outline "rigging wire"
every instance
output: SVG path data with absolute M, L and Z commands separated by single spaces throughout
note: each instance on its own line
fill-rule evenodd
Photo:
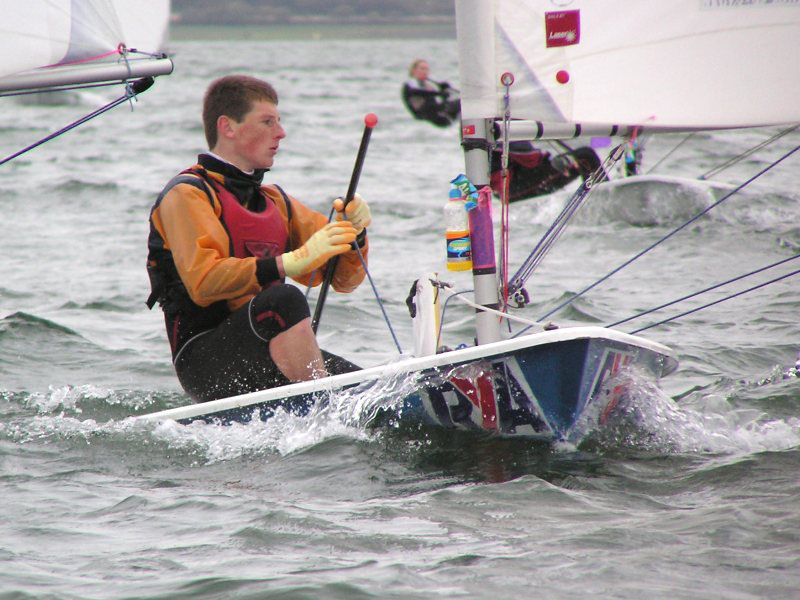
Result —
M 685 143 L 694 136 L 697 132 L 692 132 L 687 135 L 665 155 L 656 162 L 652 167 L 647 170 L 646 174 L 650 174 L 663 162 L 676 151 Z
M 509 286 L 509 292 L 513 294 L 520 290 L 549 250 L 561 235 L 571 219 L 589 195 L 595 185 L 605 180 L 609 169 L 621 158 L 624 149 L 620 145 L 613 149 L 602 165 L 586 178 L 570 199 L 529 255 L 511 279 Z
M 654 327 L 664 324 L 679 318 L 731 299 L 758 289 L 800 273 L 800 269 L 796 270 L 773 279 L 751 287 L 726 297 L 695 308 L 655 323 L 646 326 L 630 332 L 633 335 Z
M 800 123 L 777 133 L 766 140 L 735 157 L 732 158 L 726 162 L 719 166 L 706 172 L 697 178 L 701 180 L 706 180 L 724 170 L 746 158 L 752 154 L 800 127 Z
M 547 318 L 573 302 L 601 283 L 631 264 L 636 260 L 673 236 L 682 230 L 720 204 L 744 188 L 758 178 L 773 168 L 800 149 L 800 144 L 750 178 L 738 186 L 721 198 L 675 229 L 629 259 L 581 291 L 552 309 L 537 320 L 539 322 Z
M 132 82 L 126 82 L 124 95 L 103 106 L 55 132 L 11 155 L 1 160 L 0 165 L 4 164 L 17 157 L 57 137 L 115 107 L 125 102 L 134 100 L 138 94 L 146 90 L 152 85 L 154 81 L 153 77 L 146 77 Z
M 735 282 L 765 271 L 769 269 L 783 264 L 795 259 L 800 258 L 800 253 L 760 268 L 706 288 L 667 303 L 638 313 L 634 315 L 607 325 L 609 328 L 614 327 L 638 318 L 684 301 Z

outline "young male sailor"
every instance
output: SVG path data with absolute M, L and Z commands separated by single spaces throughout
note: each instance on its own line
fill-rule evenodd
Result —
M 352 292 L 365 277 L 364 265 L 351 245 L 355 240 L 365 260 L 368 252 L 366 229 L 371 219 L 368 203 L 357 194 L 342 213 L 343 200 L 335 199 L 336 220 L 329 223 L 326 216 L 305 206 L 276 185 L 262 185 L 262 177 L 271 166 L 285 132 L 280 122 L 277 93 L 269 83 L 244 75 L 230 75 L 212 82 L 204 96 L 203 123 L 210 152 L 199 155 L 198 163 L 171 179 L 151 209 L 148 266 L 152 290 L 147 306 L 162 305 L 176 373 L 184 390 L 196 401 L 205 401 L 358 369 L 354 364 L 319 349 L 311 324 L 309 308 L 302 291 L 284 281 L 287 276 L 303 284 L 320 284 L 328 259 L 339 256 L 331 287 L 340 292 Z

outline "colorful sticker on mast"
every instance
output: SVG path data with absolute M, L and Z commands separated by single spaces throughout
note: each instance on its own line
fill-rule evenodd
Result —
M 558 47 L 578 44 L 580 41 L 580 11 L 576 10 L 567 11 L 545 12 L 546 47 Z

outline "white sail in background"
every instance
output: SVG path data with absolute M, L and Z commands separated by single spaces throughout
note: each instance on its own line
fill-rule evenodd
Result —
M 533 120 L 563 128 L 564 124 L 584 124 L 588 133 L 593 125 L 643 126 L 648 130 L 732 128 L 800 122 L 800 0 L 535 0 L 456 0 L 462 112 L 463 119 L 495 118 L 504 115 L 502 73 L 511 72 L 516 80 L 510 88 L 511 118 Z
M 0 29 L 0 91 L 38 89 L 168 74 L 173 70 L 171 60 L 158 55 L 162 51 L 168 29 L 170 6 L 169 0 L 13 0 L 0 0 L 3 19 Z M 126 55 L 127 60 L 122 59 L 121 48 L 138 50 Z

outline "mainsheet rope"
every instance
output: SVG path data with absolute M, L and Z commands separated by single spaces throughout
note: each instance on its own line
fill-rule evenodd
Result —
M 360 260 L 373 291 L 378 305 L 399 353 L 402 355 L 403 352 L 390 320 L 384 306 L 379 293 L 372 278 L 367 264 L 357 244 L 353 244 Z M 328 222 L 331 222 L 335 211 L 332 207 L 328 216 Z M 309 283 L 305 295 L 307 301 L 312 287 Z M 317 268 L 311 274 L 311 281 L 313 281 Z
M 15 153 L 1 160 L 0 165 L 4 164 L 92 119 L 129 100 L 133 111 L 133 102 L 138 94 L 148 89 L 154 82 L 153 77 L 145 77 L 131 82 L 132 71 L 128 57 L 128 53 L 136 53 L 152 57 L 165 56 L 140 51 L 133 49 L 129 49 L 121 42 L 116 49 L 105 54 L 75 62 L 86 62 L 118 53 L 120 56 L 119 60 L 124 62 L 128 73 L 127 79 L 122 80 L 125 84 L 125 94 L 109 103 Z M 85 89 L 108 85 L 118 85 L 120 81 L 59 87 L 48 90 L 26 90 L 15 93 L 3 94 L 8 96 L 47 92 L 61 92 L 76 89 Z
M 380 308 L 382 313 L 399 353 L 402 355 L 403 352 L 385 309 L 382 301 L 369 271 L 367 264 L 362 255 L 360 248 L 356 245 L 356 250 L 371 286 L 376 299 L 377 303 Z

